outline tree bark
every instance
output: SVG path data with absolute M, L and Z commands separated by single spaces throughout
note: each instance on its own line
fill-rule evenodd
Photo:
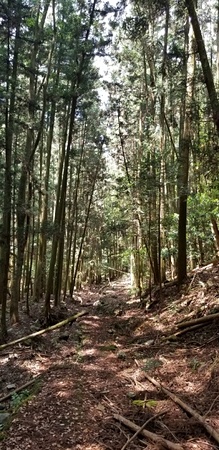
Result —
M 193 34 L 188 20 L 185 29 L 185 50 L 188 55 L 188 59 L 185 63 L 185 78 L 186 82 L 185 91 L 185 97 L 182 114 L 182 120 L 181 135 L 179 149 L 179 158 L 178 181 L 179 203 L 178 241 L 178 282 L 180 286 L 187 275 L 187 239 L 186 235 L 187 227 L 187 208 L 188 186 L 189 164 L 189 159 L 191 142 L 191 128 L 193 89 L 195 62 L 193 48 Z
M 211 217 L 211 221 L 214 233 L 217 249 L 219 252 L 219 231 L 216 219 L 213 217 Z
M 214 82 L 213 75 L 208 59 L 204 41 L 202 35 L 199 22 L 196 11 L 194 1 L 192 0 L 185 0 L 185 1 L 192 24 L 198 50 L 205 82 L 210 102 L 213 115 L 213 120 L 219 134 L 219 103 L 217 93 Z
M 0 304 L 2 304 L 1 323 L 1 338 L 3 341 L 7 337 L 6 316 L 6 310 L 8 287 L 8 278 L 10 255 L 11 231 L 11 189 L 12 177 L 11 173 L 12 153 L 12 147 L 14 131 L 14 123 L 15 113 L 14 115 L 17 78 L 18 62 L 20 43 L 21 8 L 20 2 L 19 1 L 15 36 L 13 62 L 12 65 L 11 84 L 10 81 L 10 43 L 11 31 L 9 18 L 8 21 L 7 50 L 8 50 L 7 63 L 7 94 L 10 95 L 10 100 L 7 99 L 6 103 L 5 120 L 5 163 L 4 186 L 3 211 L 2 230 L 0 242 L 0 262 L 1 266 L 0 275 Z

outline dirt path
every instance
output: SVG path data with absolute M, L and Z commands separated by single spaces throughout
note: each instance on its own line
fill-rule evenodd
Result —
M 84 291 L 81 295 L 81 304 L 68 303 L 68 314 L 79 311 L 86 303 L 89 314 L 73 325 L 44 336 L 27 347 L 20 346 L 0 356 L 0 372 L 2 384 L 2 394 L 6 392 L 7 386 L 12 383 L 17 387 L 35 375 L 41 374 L 41 381 L 36 395 L 20 406 L 13 419 L 5 438 L 1 443 L 2 450 L 80 450 L 121 450 L 131 433 L 113 419 L 112 414 L 116 411 L 139 425 L 143 424 L 148 418 L 162 411 L 166 411 L 165 415 L 149 424 L 147 429 L 174 442 L 180 442 L 186 450 L 211 450 L 219 448 L 206 434 L 198 423 L 187 415 L 168 398 L 147 381 L 144 376 L 145 372 L 158 379 L 202 414 L 208 413 L 210 423 L 219 428 L 219 377 L 216 370 L 213 380 L 212 365 L 217 357 L 217 341 L 206 346 L 197 345 L 197 335 L 193 334 L 193 341 L 183 340 L 177 343 L 160 344 L 160 339 L 165 329 L 173 320 L 173 310 L 154 311 L 146 313 L 140 308 L 140 304 L 130 297 L 128 279 L 124 279 L 93 291 Z M 128 450 L 144 449 L 153 450 L 160 448 L 141 437 L 129 444 Z M 17 395 L 7 407 L 14 408 L 21 398 Z M 163 299 L 164 308 L 168 299 Z

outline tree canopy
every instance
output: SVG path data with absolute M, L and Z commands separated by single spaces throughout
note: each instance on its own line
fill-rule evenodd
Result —
M 140 0 L 116 3 L 85 0 L 3 0 L 0 5 L 1 42 L 0 51 L 0 165 L 0 267 L 1 339 L 7 338 L 7 311 L 13 324 L 19 321 L 20 299 L 25 300 L 28 314 L 33 302 L 43 302 L 46 320 L 49 324 L 52 304 L 56 305 L 86 284 L 99 283 L 119 277 L 124 273 L 130 273 L 131 288 L 139 295 L 149 286 L 177 278 L 180 287 L 188 271 L 217 257 L 219 252 L 218 155 L 219 106 L 218 99 L 219 73 L 219 25 L 217 5 L 198 2 L 197 8 L 192 0 L 178 2 L 162 0 L 144 2 Z

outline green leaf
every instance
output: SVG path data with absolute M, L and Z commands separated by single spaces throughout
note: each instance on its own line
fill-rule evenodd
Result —
M 156 401 L 152 399 L 144 400 L 137 399 L 132 401 L 133 405 L 139 406 L 141 407 L 145 407 L 145 406 L 149 407 L 153 407 L 157 405 L 157 401 Z

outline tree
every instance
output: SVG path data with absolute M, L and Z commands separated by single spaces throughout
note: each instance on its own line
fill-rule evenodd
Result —
M 200 26 L 195 7 L 193 0 L 185 0 L 186 4 L 193 28 L 194 34 L 195 37 L 203 72 L 204 78 L 206 85 L 213 115 L 213 120 L 216 127 L 218 134 L 219 132 L 219 103 L 217 93 L 214 82 L 212 70 L 209 63 L 207 54 L 204 42 L 201 31 Z
M 178 282 L 180 286 L 187 274 L 187 239 L 186 235 L 187 221 L 187 207 L 188 187 L 189 165 L 189 159 L 192 135 L 192 115 L 194 91 L 194 77 L 195 67 L 193 34 L 188 21 L 185 27 L 185 90 L 182 101 L 181 124 L 181 133 L 179 147 L 179 163 L 178 178 L 179 200 L 179 212 L 178 235 Z
M 0 278 L 0 302 L 2 305 L 1 328 L 1 338 L 3 339 L 7 336 L 6 319 L 6 306 L 8 290 L 8 279 L 10 258 L 11 228 L 11 182 L 12 178 L 11 174 L 12 166 L 12 149 L 14 133 L 17 77 L 20 47 L 21 20 L 22 12 L 22 3 L 20 0 L 16 5 L 12 1 L 11 10 L 5 6 L 4 11 L 4 19 L 3 23 L 6 42 L 3 55 L 7 61 L 6 73 L 3 79 L 5 111 L 5 136 L 4 140 L 5 148 L 5 160 L 3 202 L 3 209 L 1 233 L 0 246 L 0 261 L 1 265 Z M 11 40 L 12 30 L 16 33 L 14 38 L 12 58 L 11 57 Z

